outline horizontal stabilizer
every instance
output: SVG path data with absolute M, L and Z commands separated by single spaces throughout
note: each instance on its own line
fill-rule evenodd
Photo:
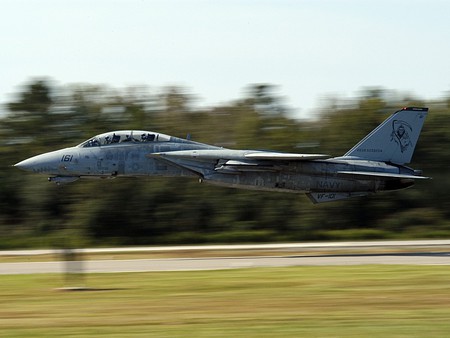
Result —
M 315 204 L 320 203 L 329 202 L 346 199 L 354 197 L 358 197 L 365 196 L 369 194 L 368 192 L 315 192 L 313 193 L 308 193 L 306 194 L 309 199 Z
M 376 172 L 369 172 L 347 171 L 339 171 L 336 173 L 340 176 L 351 177 L 357 179 L 381 179 L 385 178 L 386 179 L 429 179 L 429 177 L 411 175 L 401 174 L 388 173 Z
M 330 155 L 320 154 L 307 154 L 289 153 L 267 152 L 256 152 L 252 153 L 245 154 L 245 158 L 249 159 L 260 160 L 281 160 L 300 161 L 304 161 L 320 159 L 326 159 L 331 157 Z

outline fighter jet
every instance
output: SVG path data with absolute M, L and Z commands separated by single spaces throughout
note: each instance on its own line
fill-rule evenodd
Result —
M 74 147 L 67 148 L 38 155 L 15 164 L 20 169 L 50 176 L 47 180 L 60 184 L 72 182 L 82 178 L 104 178 L 158 176 L 177 176 L 196 177 L 199 181 L 238 188 L 285 192 L 305 193 L 313 203 L 320 203 L 367 195 L 381 191 L 397 190 L 412 186 L 416 180 L 427 179 L 420 171 L 404 166 L 410 162 L 429 108 L 406 107 L 393 114 L 342 156 L 334 157 L 323 154 L 305 154 L 250 150 L 235 150 L 206 144 L 150 131 L 136 130 L 123 130 L 104 133 L 91 138 Z

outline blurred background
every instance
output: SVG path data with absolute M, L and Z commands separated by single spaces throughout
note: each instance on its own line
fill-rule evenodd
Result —
M 392 99 L 391 92 L 378 88 L 366 89 L 357 97 L 343 101 L 330 100 L 313 119 L 300 120 L 289 117 L 289 109 L 271 84 L 250 85 L 243 96 L 227 104 L 207 109 L 197 109 L 191 104 L 192 96 L 186 88 L 168 87 L 154 93 L 144 86 L 119 90 L 100 85 L 80 85 L 56 86 L 46 80 L 35 80 L 25 84 L 14 100 L 6 105 L 7 112 L 0 120 L 1 153 L 0 206 L 1 248 L 71 245 L 83 246 L 206 243 L 257 242 L 384 238 L 426 238 L 450 236 L 450 203 L 449 199 L 450 133 L 450 97 L 434 101 L 425 101 L 408 97 Z M 391 113 L 403 106 L 428 106 L 430 111 L 413 159 L 414 166 L 433 178 L 406 190 L 322 205 L 314 205 L 303 195 L 283 193 L 246 191 L 199 184 L 196 179 L 176 178 L 160 178 L 100 180 L 84 180 L 61 186 L 49 183 L 45 176 L 24 173 L 10 165 L 33 155 L 77 144 L 94 135 L 115 129 L 146 129 L 183 137 L 188 133 L 197 141 L 234 148 L 265 149 L 293 152 L 321 152 L 338 156 L 343 154 Z M 71 243 L 62 243 L 60 239 L 67 239 Z
M 353 239 L 420 238 L 450 237 L 449 167 L 450 163 L 450 86 L 449 3 L 442 1 L 284 1 L 264 2 L 242 1 L 96 1 L 92 2 L 43 0 L 38 2 L 6 1 L 0 14 L 0 33 L 2 76 L 0 89 L 0 249 L 35 247 L 296 241 Z M 191 134 L 193 140 L 233 148 L 268 149 L 289 152 L 343 154 L 391 113 L 405 106 L 428 106 L 430 110 L 411 165 L 433 178 L 407 190 L 322 205 L 312 205 L 304 195 L 245 191 L 199 184 L 196 180 L 170 178 L 83 180 L 61 187 L 48 183 L 45 176 L 27 174 L 10 166 L 33 155 L 78 144 L 92 136 L 111 130 L 130 129 L 150 130 L 181 137 Z

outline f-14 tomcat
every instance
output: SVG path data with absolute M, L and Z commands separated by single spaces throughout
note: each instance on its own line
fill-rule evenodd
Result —
M 286 192 L 305 193 L 315 203 L 339 200 L 357 196 L 363 196 L 382 191 L 398 190 L 412 186 L 417 179 L 426 179 L 419 170 L 414 170 L 404 165 L 410 162 L 429 108 L 408 107 L 395 112 L 345 154 L 337 157 L 321 154 L 306 154 L 248 150 L 234 150 L 196 142 L 150 131 L 137 130 L 115 131 L 98 135 L 74 147 L 54 151 L 35 156 L 15 164 L 18 168 L 36 173 L 49 175 L 49 181 L 59 184 L 72 182 L 82 178 L 100 178 L 157 176 L 178 176 L 197 177 L 200 181 L 239 188 Z

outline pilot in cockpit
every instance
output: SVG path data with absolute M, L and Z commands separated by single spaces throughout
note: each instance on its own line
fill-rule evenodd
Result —
M 112 143 L 119 143 L 120 139 L 120 135 L 116 135 L 114 132 L 111 142 Z
M 149 142 L 154 141 L 155 137 L 155 135 L 153 134 L 147 133 L 146 135 L 145 133 L 141 135 L 141 140 L 144 142 Z

